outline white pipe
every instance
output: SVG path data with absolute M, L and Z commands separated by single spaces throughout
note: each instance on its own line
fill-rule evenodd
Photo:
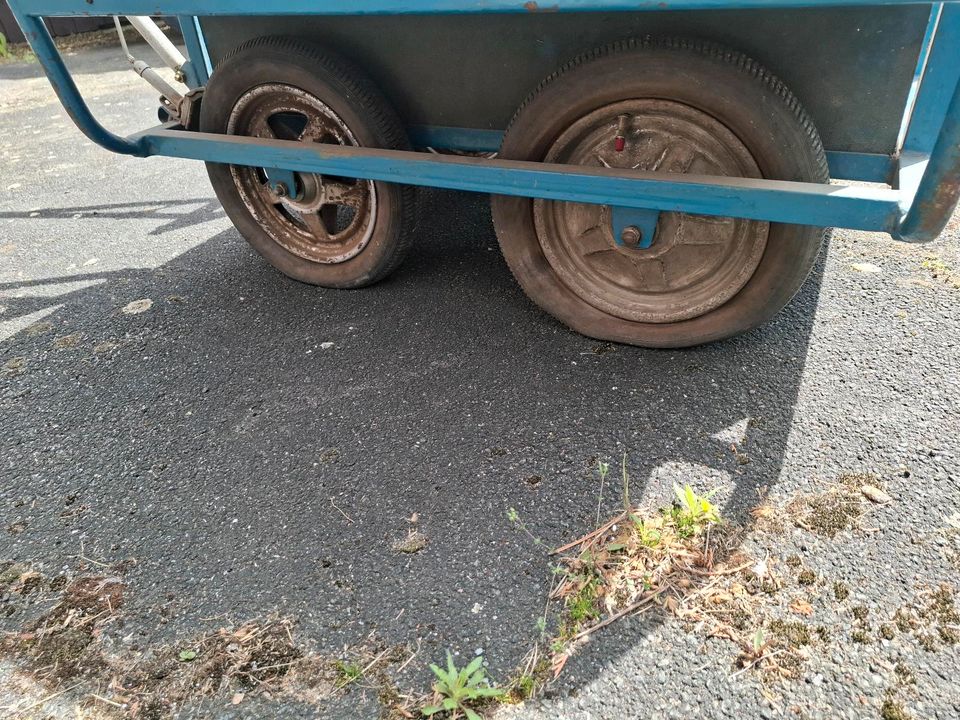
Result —
M 183 97 L 158 74 L 155 70 L 142 60 L 136 60 L 132 62 L 133 70 L 158 91 L 177 108 Z
M 181 94 L 168 83 L 151 67 L 144 61 L 135 59 L 129 51 L 118 15 L 113 17 L 124 54 L 134 71 L 164 96 L 174 107 L 178 107 L 182 100 Z
M 176 47 L 164 34 L 153 20 L 147 16 L 126 16 L 131 25 L 136 29 L 156 52 L 167 66 L 176 71 L 180 71 L 182 67 L 187 61 Z

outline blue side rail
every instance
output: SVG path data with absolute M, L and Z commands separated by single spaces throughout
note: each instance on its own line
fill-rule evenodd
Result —
M 96 120 L 79 92 L 43 22 L 44 16 L 179 15 L 191 63 L 186 73 L 193 86 L 205 83 L 210 71 L 196 16 L 264 15 L 262 4 L 247 0 L 10 0 L 9 5 L 65 108 L 84 135 L 110 151 L 142 157 L 169 156 L 240 165 L 329 174 L 418 185 L 661 211 L 676 211 L 768 221 L 888 232 L 899 241 L 931 242 L 942 232 L 960 200 L 960 0 L 948 0 L 933 6 L 928 40 L 919 59 L 917 85 L 904 111 L 904 139 L 888 179 L 888 158 L 836 152 L 830 159 L 832 169 L 848 179 L 890 181 L 890 187 L 832 185 L 610 169 L 468 157 L 251 138 L 186 131 L 173 124 L 162 125 L 124 138 L 112 133 Z M 303 0 L 279 0 L 268 8 L 269 15 L 338 15 L 600 11 L 692 10 L 931 4 L 920 0 L 548 0 L 542 8 L 532 0 Z

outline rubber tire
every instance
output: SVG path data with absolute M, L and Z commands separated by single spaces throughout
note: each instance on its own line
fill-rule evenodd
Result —
M 201 106 L 200 127 L 202 132 L 225 133 L 232 110 L 243 95 L 258 85 L 275 82 L 292 85 L 319 98 L 345 122 L 361 146 L 410 150 L 409 140 L 397 113 L 374 85 L 362 72 L 347 61 L 310 43 L 293 38 L 266 36 L 246 42 L 224 57 L 217 66 L 205 90 Z M 340 263 L 327 264 L 310 261 L 283 248 L 260 226 L 241 199 L 228 165 L 207 163 L 207 170 L 215 192 L 227 215 L 250 245 L 274 267 L 289 277 L 309 284 L 335 288 L 354 288 L 369 285 L 383 279 L 400 264 L 410 244 L 416 217 L 416 196 L 412 186 L 376 182 L 377 214 L 373 235 L 366 246 L 354 257 Z
M 542 161 L 555 139 L 576 120 L 604 105 L 628 99 L 653 98 L 679 101 L 709 114 L 729 128 L 751 152 L 765 178 L 820 183 L 829 182 L 827 162 L 818 133 L 800 104 L 781 81 L 748 57 L 706 42 L 648 38 L 621 42 L 594 51 L 571 62 L 542 82 L 516 113 L 505 134 L 500 153 L 502 159 Z M 771 223 L 766 249 L 753 276 L 737 294 L 721 306 L 696 318 L 664 324 L 630 321 L 603 312 L 579 297 L 560 280 L 543 254 L 534 224 L 532 199 L 494 195 L 492 202 L 493 220 L 503 254 L 513 274 L 528 296 L 541 308 L 580 333 L 598 339 L 648 347 L 671 348 L 688 347 L 737 335 L 767 322 L 789 302 L 811 272 L 826 234 L 823 228 Z

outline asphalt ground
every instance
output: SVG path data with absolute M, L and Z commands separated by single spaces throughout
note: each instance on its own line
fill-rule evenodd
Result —
M 96 148 L 71 125 L 34 63 L 0 65 L 0 470 L 0 556 L 51 574 L 128 560 L 124 637 L 139 646 L 171 642 L 221 622 L 281 614 L 295 619 L 299 639 L 331 657 L 375 639 L 420 650 L 395 679 L 399 686 L 425 690 L 431 680 L 427 665 L 452 650 L 464 659 L 482 651 L 494 679 L 509 676 L 535 640 L 552 578 L 549 559 L 506 517 L 511 507 L 546 545 L 557 546 L 595 528 L 598 509 L 597 460 L 627 461 L 633 500 L 656 508 L 671 502 L 674 481 L 714 489 L 723 516 L 742 523 L 764 487 L 780 505 L 850 473 L 873 473 L 895 500 L 870 512 L 865 528 L 827 540 L 797 528 L 747 541 L 755 553 L 798 554 L 819 576 L 817 614 L 836 639 L 811 656 L 800 677 L 771 686 L 755 675 L 731 671 L 737 648 L 650 613 L 598 632 L 540 698 L 499 712 L 519 718 L 732 717 L 878 717 L 896 665 L 908 665 L 916 680 L 897 700 L 916 718 L 960 717 L 960 653 L 947 642 L 925 651 L 909 633 L 867 644 L 851 642 L 850 602 L 884 618 L 941 582 L 955 588 L 960 570 L 958 436 L 960 291 L 948 277 L 960 264 L 956 223 L 932 246 L 910 248 L 879 235 L 838 231 L 801 295 L 768 326 L 736 339 L 686 351 L 653 351 L 605 345 L 572 333 L 533 307 L 514 283 L 498 251 L 485 196 L 425 191 L 423 219 L 407 262 L 391 279 L 359 292 L 316 289 L 286 279 L 261 261 L 224 218 L 200 164 L 177 160 L 123 158 Z M 99 117 L 117 133 L 138 130 L 152 122 L 153 96 L 110 49 L 93 49 L 68 58 Z M 182 709 L 180 717 L 379 717 L 376 689 L 353 687 L 316 704 L 255 699 L 237 705 L 203 699 Z M 401 553 L 394 546 L 415 526 L 428 540 L 418 553 Z M 828 598 L 836 581 L 850 585 L 853 598 L 842 608 Z M 616 512 L 620 495 L 609 489 L 600 503 L 603 517 Z M 138 315 L 121 310 L 139 299 L 153 304 Z

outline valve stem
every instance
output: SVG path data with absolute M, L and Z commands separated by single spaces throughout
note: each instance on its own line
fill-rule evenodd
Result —
M 627 128 L 630 118 L 630 116 L 626 114 L 622 114 L 618 116 L 617 134 L 615 137 L 614 148 L 616 152 L 622 152 L 625 148 L 625 144 Z

